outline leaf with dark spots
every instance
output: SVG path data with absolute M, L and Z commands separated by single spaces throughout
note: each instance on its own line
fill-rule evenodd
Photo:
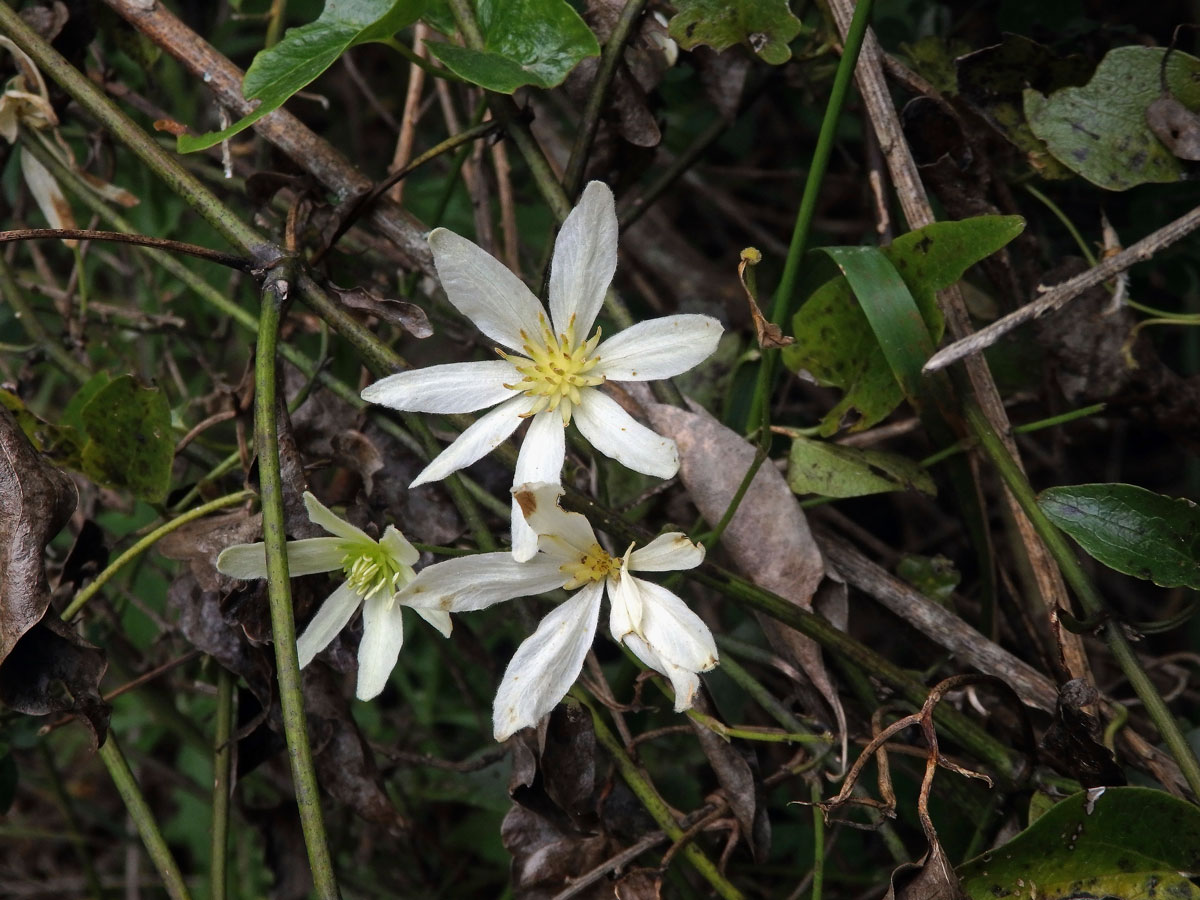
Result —
M 799 503 L 781 473 L 768 463 L 760 467 L 722 536 L 721 547 L 731 556 L 738 568 L 757 584 L 780 595 L 805 610 L 812 611 L 812 598 L 826 570 Z M 680 458 L 680 478 L 704 519 L 712 526 L 721 521 L 755 456 L 755 447 L 700 408 L 689 411 L 657 403 L 643 404 L 655 430 L 676 440 Z M 761 614 L 755 614 L 773 647 L 804 670 L 833 712 L 840 733 L 845 734 L 845 715 L 834 685 L 824 665 L 819 644 L 799 632 Z
M 330 285 L 329 289 L 349 308 L 367 312 L 386 322 L 398 326 L 417 338 L 427 338 L 433 334 L 433 330 L 425 313 L 419 306 L 406 301 L 382 297 L 378 294 L 363 287 L 345 289 Z
M 1125 774 L 1114 760 L 1112 752 L 1099 741 L 1100 733 L 1099 724 L 1094 717 L 1083 711 L 1082 707 L 1095 704 L 1098 698 L 1096 690 L 1083 679 L 1075 679 L 1064 684 L 1060 690 L 1053 722 L 1043 737 L 1041 748 L 1043 758 L 1060 773 L 1078 780 L 1083 787 L 1118 786 L 1126 784 Z
M 373 757 L 348 708 L 348 701 L 328 669 L 320 665 L 311 665 L 303 671 L 305 707 L 315 766 L 321 787 L 332 796 L 352 809 L 366 821 L 383 828 L 394 837 L 404 834 L 410 827 L 388 798 Z
M 741 833 L 756 863 L 765 862 L 769 854 L 771 838 L 771 827 L 761 781 L 758 777 L 758 762 L 753 749 L 736 740 L 726 740 L 698 721 L 689 718 L 688 722 L 692 727 L 720 785 L 723 794 L 740 826 Z M 715 717 L 715 711 L 705 692 L 702 688 L 694 697 L 694 708 L 707 715 Z

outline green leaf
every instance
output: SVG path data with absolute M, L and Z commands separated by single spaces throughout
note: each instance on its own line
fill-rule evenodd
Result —
M 1111 787 L 1071 795 L 1044 813 L 1028 828 L 1006 844 L 960 866 L 957 871 L 963 888 L 972 900 L 994 900 L 999 897 L 1050 900 L 1084 897 L 1140 898 L 1159 897 L 1187 900 L 1200 897 L 1200 891 L 1185 875 L 1200 871 L 1200 809 L 1160 791 L 1135 787 Z
M 782 349 L 782 361 L 792 372 L 807 372 L 820 384 L 842 388 L 844 395 L 821 421 L 818 433 L 827 437 L 847 425 L 851 431 L 863 430 L 884 419 L 906 396 L 887 357 L 893 353 L 898 370 L 908 372 L 910 393 L 915 393 L 920 368 L 930 349 L 928 336 L 918 345 L 906 328 L 887 349 L 880 346 L 861 303 L 873 304 L 880 310 L 909 308 L 914 301 L 929 335 L 935 343 L 943 333 L 944 326 L 935 293 L 955 283 L 971 265 L 1002 248 L 1025 227 L 1020 217 L 985 216 L 954 222 L 938 222 L 900 237 L 892 245 L 882 248 L 823 248 L 812 253 L 834 257 L 844 276 L 862 270 L 856 292 L 845 277 L 836 277 L 814 290 L 792 320 L 796 343 Z M 880 254 L 890 263 L 899 279 L 872 261 L 872 254 Z M 900 295 L 904 290 L 912 297 L 911 301 Z
M 526 84 L 547 88 L 556 87 L 583 58 L 599 55 L 600 48 L 595 36 L 575 10 L 564 0 L 479 0 L 478 19 L 484 39 L 484 50 L 477 51 L 451 44 L 430 42 L 425 44 L 431 53 L 457 75 L 486 89 L 502 93 L 509 93 Z
M 166 395 L 159 389 L 140 387 L 132 376 L 117 377 L 96 393 L 80 410 L 80 418 L 87 442 L 82 451 L 82 471 L 93 481 L 127 491 L 134 496 L 152 502 L 163 501 L 168 491 L 174 444 L 170 428 L 170 411 Z
M 1093 183 L 1111 190 L 1124 190 L 1146 182 L 1173 182 L 1182 179 L 1184 165 L 1158 140 L 1147 124 L 1146 113 L 1151 103 L 1163 95 L 1160 74 L 1165 49 L 1129 45 L 1109 51 L 1085 86 L 1059 89 L 1047 97 L 1032 88 L 1024 91 L 1024 111 L 1034 133 L 1064 165 Z M 1191 110 L 1200 106 L 1200 59 L 1175 50 L 1166 63 L 1166 79 L 1171 95 Z
M 788 45 L 802 30 L 802 22 L 789 11 L 787 0 L 675 0 L 677 13 L 669 22 L 668 33 L 682 49 L 690 50 L 699 45 L 706 45 L 719 52 L 741 42 L 769 64 L 779 65 L 788 61 L 792 54 Z
M 950 559 L 941 555 L 930 557 L 917 554 L 904 554 L 896 565 L 896 574 L 927 597 L 941 605 L 948 606 L 954 593 L 961 581 L 961 575 Z
M 312 23 L 288 30 L 279 43 L 258 53 L 246 73 L 242 91 L 247 99 L 261 101 L 254 111 L 225 129 L 196 137 L 182 134 L 177 140 L 177 151 L 184 153 L 205 149 L 235 135 L 277 108 L 323 73 L 348 49 L 363 43 L 386 41 L 399 30 L 417 20 L 424 10 L 426 0 L 327 0 L 320 17 Z
M 885 492 L 914 489 L 932 495 L 937 492 L 931 476 L 915 462 L 901 455 L 882 451 L 840 446 L 828 442 L 797 437 L 793 442 L 789 458 L 787 481 L 792 490 L 799 494 L 815 494 L 827 497 L 853 497 Z
M 1169 498 L 1137 486 L 1125 484 L 1088 484 L 1047 489 L 1038 496 L 1038 505 L 1051 521 L 1070 536 L 1090 555 L 1112 569 L 1168 587 L 1200 588 L 1200 508 L 1190 500 Z

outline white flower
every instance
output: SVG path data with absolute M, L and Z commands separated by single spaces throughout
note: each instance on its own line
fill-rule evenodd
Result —
M 539 553 L 526 562 L 515 561 L 509 553 L 489 553 L 457 558 L 424 569 L 397 595 L 397 600 L 416 609 L 448 613 L 477 610 L 514 597 L 540 594 L 560 587 L 575 593 L 544 618 L 535 632 L 521 644 L 506 670 L 494 703 L 494 735 L 501 742 L 521 728 L 535 725 L 566 693 L 577 678 L 593 639 L 606 585 L 610 603 L 609 627 L 615 641 L 623 641 L 639 659 L 670 679 L 675 695 L 675 711 L 689 709 L 699 684 L 698 673 L 715 667 L 719 658 L 709 627 L 674 594 L 631 573 L 690 569 L 702 563 L 705 550 L 681 533 L 662 534 L 640 550 L 631 546 L 623 557 L 612 557 L 600 545 L 585 516 L 563 511 L 556 502 L 563 490 L 553 483 L 523 484 L 514 491 L 515 498 L 536 535 Z
M 333 535 L 286 542 L 289 575 L 296 576 L 341 570 L 346 580 L 326 599 L 296 643 L 301 669 L 332 641 L 362 604 L 363 608 L 363 633 L 358 656 L 359 667 L 356 695 L 366 701 L 381 693 L 396 662 L 403 640 L 401 604 L 395 601 L 396 593 L 414 578 L 413 566 L 420 554 L 397 529 L 389 524 L 378 542 L 332 512 L 307 491 L 302 495 L 311 521 Z M 220 553 L 215 566 L 222 574 L 241 579 L 266 578 L 266 556 L 263 542 L 230 546 Z M 431 609 L 416 610 L 424 619 L 448 638 L 452 627 L 448 612 Z
M 713 318 L 701 315 L 674 315 L 642 322 L 602 342 L 599 330 L 591 331 L 617 263 L 617 221 L 612 193 L 604 183 L 591 182 L 563 225 L 555 245 L 549 288 L 549 317 L 538 300 L 510 270 L 476 245 L 446 229 L 435 229 L 428 237 L 438 273 L 449 301 L 491 339 L 506 347 L 499 360 L 447 364 L 391 375 L 364 389 L 362 399 L 403 411 L 441 413 L 467 413 L 495 406 L 468 428 L 417 476 L 412 486 L 441 479 L 477 461 L 509 437 L 524 418 L 532 418 L 518 457 L 514 483 L 559 482 L 565 453 L 564 427 L 572 420 L 594 448 L 637 472 L 667 478 L 675 474 L 679 465 L 675 443 L 638 423 L 597 386 L 606 381 L 646 381 L 670 377 L 691 369 L 714 351 L 723 327 Z M 513 556 L 521 561 L 536 553 L 536 540 L 514 504 L 512 511 Z

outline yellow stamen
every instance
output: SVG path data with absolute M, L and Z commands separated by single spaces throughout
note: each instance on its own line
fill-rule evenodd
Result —
M 536 400 L 525 417 L 547 410 L 558 410 L 562 415 L 564 426 L 569 423 L 573 409 L 581 403 L 581 389 L 598 385 L 606 380 L 606 376 L 592 373 L 601 360 L 593 354 L 600 341 L 601 335 L 599 328 L 589 340 L 577 344 L 574 315 L 565 331 L 556 336 L 551 329 L 545 315 L 540 315 L 541 332 L 538 340 L 530 339 L 524 330 L 520 331 L 525 357 L 500 353 L 502 357 L 513 363 L 515 369 L 522 376 L 521 380 L 504 386 L 510 389 L 520 391 Z
M 573 560 L 560 566 L 560 570 L 568 579 L 562 587 L 567 590 L 573 590 L 591 582 L 597 582 L 603 580 L 611 574 L 616 575 L 620 570 L 623 560 L 609 555 L 598 543 L 594 543 L 587 552 L 579 557 L 577 562 Z

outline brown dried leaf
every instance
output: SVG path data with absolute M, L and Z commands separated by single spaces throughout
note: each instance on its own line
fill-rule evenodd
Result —
M 767 462 L 760 467 L 724 533 L 720 544 L 741 571 L 755 583 L 812 612 L 812 599 L 826 570 L 800 505 L 780 472 Z M 755 447 L 696 405 L 690 411 L 650 402 L 644 405 L 655 430 L 676 440 L 681 462 L 680 477 L 703 517 L 711 524 L 721 521 L 755 456 Z M 845 714 L 834 686 L 824 666 L 820 646 L 810 638 L 763 615 L 756 616 L 775 650 L 801 667 L 833 711 L 839 731 L 845 736 Z
M 692 63 L 697 67 L 705 92 L 723 118 L 731 123 L 736 116 L 752 61 L 751 57 L 736 47 L 719 53 L 709 47 L 701 45 L 691 49 L 690 56 Z
M 1041 746 L 1043 758 L 1062 774 L 1076 779 L 1086 788 L 1127 784 L 1127 780 L 1121 767 L 1115 762 L 1112 752 L 1100 742 L 1100 729 L 1098 721 L 1081 708 L 1098 702 L 1098 694 L 1092 686 L 1082 679 L 1075 679 L 1064 683 L 1059 692 L 1054 720 L 1044 735 Z
M 945 856 L 940 843 L 935 839 L 930 850 L 918 864 L 907 863 L 894 870 L 885 900 L 968 900 L 968 896 L 963 890 L 952 866 Z
M 620 879 L 614 887 L 614 894 L 618 900 L 661 900 L 662 873 L 656 869 L 638 868 L 630 871 Z
M 610 852 L 609 839 L 604 834 L 590 835 L 564 831 L 556 824 L 515 802 L 503 821 L 501 831 L 502 843 L 512 856 L 511 880 L 514 897 L 518 900 L 549 900 L 578 876 L 594 868 L 606 859 Z M 601 879 L 576 896 L 586 900 L 600 900 L 613 897 L 612 885 Z
M 755 285 L 753 277 L 747 270 L 761 262 L 762 256 L 758 249 L 750 247 L 742 251 L 738 268 L 738 276 L 746 295 L 758 343 L 763 349 L 784 347 L 795 342 L 795 338 L 783 335 L 779 326 L 771 322 L 764 317 L 757 302 Z
M 755 861 L 762 864 L 767 858 L 770 850 L 771 828 L 761 782 L 758 777 L 758 762 L 752 748 L 739 741 L 728 741 L 697 721 L 689 718 L 688 722 L 692 727 L 721 787 L 723 793 L 741 828 L 741 833 Z M 700 712 L 715 718 L 716 713 L 703 688 L 694 698 L 694 707 Z
M 230 579 L 219 574 L 214 566 L 216 558 L 222 550 L 235 544 L 250 543 L 261 540 L 261 514 L 252 514 L 244 507 L 231 512 L 212 515 L 183 525 L 160 540 L 156 546 L 157 552 L 168 559 L 187 561 L 192 574 L 203 591 L 218 591 L 230 587 Z
M 417 338 L 427 338 L 433 334 L 433 330 L 425 313 L 420 307 L 407 301 L 385 298 L 363 287 L 344 289 L 329 284 L 329 289 L 348 307 L 367 312 L 383 320 L 402 328 Z
M 1192 161 L 1200 161 L 1200 115 L 1190 110 L 1174 97 L 1163 95 L 1148 105 L 1145 116 L 1148 127 L 1176 158 Z

